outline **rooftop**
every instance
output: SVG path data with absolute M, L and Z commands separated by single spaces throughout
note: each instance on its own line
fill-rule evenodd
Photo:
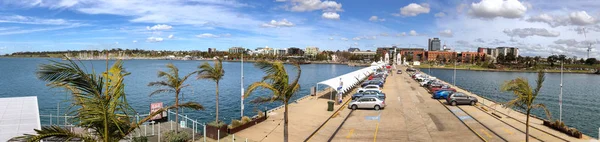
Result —
M 0 98 L 0 141 L 7 141 L 12 138 L 17 136 L 21 136 L 26 133 L 29 134 L 33 134 L 35 133 L 34 129 L 41 129 L 38 105 L 38 101 L 36 96 L 31 96 L 27 97 L 18 97 L 4 98 Z

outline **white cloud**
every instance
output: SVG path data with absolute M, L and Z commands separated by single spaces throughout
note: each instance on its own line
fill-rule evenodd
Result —
M 380 22 L 386 21 L 386 19 L 381 19 L 377 17 L 379 16 L 371 16 L 369 19 L 369 21 L 375 22 L 379 21 Z
M 440 31 L 439 30 L 439 35 L 443 37 L 453 37 L 453 32 L 451 30 L 447 29 L 446 30 Z
M 172 34 L 168 36 L 168 39 L 171 39 L 175 36 Z
M 406 32 L 402 32 L 401 35 L 402 36 L 406 36 L 407 35 Z
M 519 18 L 523 16 L 527 10 L 527 7 L 517 0 L 482 0 L 481 2 L 477 3 L 472 3 L 471 5 L 471 9 L 469 12 L 471 15 L 477 18 L 481 18 L 490 19 L 498 17 L 508 18 L 512 19 L 517 18 Z
M 411 30 L 409 33 L 410 36 L 415 36 L 419 35 L 415 30 Z
M 440 13 L 437 13 L 433 16 L 438 17 L 444 17 L 447 15 L 443 12 L 438 12 Z
M 39 32 L 50 31 L 66 29 L 81 27 L 83 25 L 75 24 L 74 25 L 62 26 L 46 28 L 38 28 L 24 29 L 20 30 L 22 29 L 8 31 L 4 31 L 0 32 L 0 35 L 8 35 L 21 34 L 30 33 Z
M 338 20 L 340 19 L 340 15 L 334 12 L 326 12 L 322 14 L 322 18 L 334 20 Z
M 478 38 L 474 40 L 474 42 L 485 43 L 486 41 L 481 38 Z
M 597 19 L 589 15 L 588 15 L 586 11 L 576 11 L 578 12 L 573 12 L 569 14 L 569 18 L 570 18 L 572 24 L 582 26 L 589 25 L 597 23 Z
M 149 26 L 146 27 L 147 30 L 168 30 L 172 29 L 172 26 L 164 24 L 158 24 L 151 27 Z
M 533 36 L 552 37 L 556 37 L 560 36 L 560 32 L 552 31 L 548 31 L 547 29 L 541 28 L 516 28 L 516 29 L 509 30 L 511 29 L 505 29 L 503 32 L 507 35 L 513 37 L 517 36 L 521 38 L 525 38 L 529 36 Z
M 149 42 L 162 42 L 164 39 L 160 37 L 149 37 L 149 39 L 148 37 L 146 41 Z
M 131 42 L 136 43 L 137 43 L 137 40 L 134 40 Z
M 332 37 L 327 38 L 330 40 L 334 40 L 334 38 Z
M 216 38 L 220 37 L 220 36 L 209 33 L 205 33 L 197 35 L 196 36 L 196 37 L 201 38 Z
M 346 41 L 348 41 L 348 38 L 341 38 L 341 40 Z
M 553 42 L 556 44 L 564 44 L 568 46 L 574 46 L 580 43 L 574 39 L 560 39 Z
M 326 0 L 327 1 L 315 0 L 290 0 L 290 5 L 288 5 L 288 10 L 296 12 L 302 12 L 319 10 L 330 11 L 342 11 L 342 4 L 334 1 L 330 1 Z
M 387 33 L 381 33 L 380 36 L 383 36 L 386 37 L 390 35 Z
M 533 16 L 527 19 L 526 21 L 531 22 L 539 22 L 546 23 L 553 27 L 555 27 L 559 26 L 554 16 L 549 15 L 544 13 L 539 15 Z
M 46 19 L 34 17 L 25 16 L 17 15 L 12 15 L 8 16 L 0 16 L 0 23 L 9 23 L 26 24 L 45 25 L 69 25 L 78 24 L 73 22 L 62 19 Z
M 360 38 L 362 37 L 355 37 L 351 39 L 357 41 L 362 39 Z
M 401 8 L 400 10 L 400 14 L 392 14 L 395 16 L 416 16 L 420 14 L 425 14 L 430 12 L 430 8 L 429 4 L 425 3 L 420 4 L 412 3 L 406 6 Z
M 279 21 L 273 20 L 272 19 L 269 23 L 265 23 L 260 26 L 264 27 L 274 28 L 277 27 L 291 27 L 295 26 L 291 21 L 290 23 L 287 19 L 283 19 Z

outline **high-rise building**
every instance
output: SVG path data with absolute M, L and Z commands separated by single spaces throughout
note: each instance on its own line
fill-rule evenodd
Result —
M 428 44 L 428 51 L 438 51 L 442 50 L 441 44 L 441 40 L 440 42 L 439 38 L 432 38 L 434 39 L 429 39 Z
M 314 56 L 316 56 L 319 52 L 319 48 L 317 47 L 306 47 L 305 50 L 305 55 Z
M 212 53 L 217 52 L 216 48 L 208 48 L 208 53 Z
M 497 47 L 496 49 L 498 53 L 496 54 L 500 55 L 507 56 L 505 55 L 511 54 L 515 56 L 516 57 L 520 56 L 519 55 L 519 49 L 515 47 Z
M 304 50 L 303 52 L 302 49 L 294 47 L 289 47 L 291 48 L 287 48 L 287 54 L 290 55 L 297 55 L 302 56 L 304 54 Z

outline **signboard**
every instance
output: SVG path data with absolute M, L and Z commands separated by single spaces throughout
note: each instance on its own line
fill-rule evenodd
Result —
M 150 113 L 153 113 L 163 108 L 163 104 L 162 102 L 158 102 L 156 103 L 152 103 L 150 107 Z M 163 114 L 162 113 L 160 114 L 155 116 L 150 119 L 152 120 L 156 120 L 161 119 L 163 118 Z

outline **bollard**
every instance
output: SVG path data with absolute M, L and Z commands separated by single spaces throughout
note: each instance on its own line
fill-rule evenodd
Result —
M 235 134 L 232 134 L 232 142 L 235 142 Z
M 206 142 L 206 123 L 204 123 L 203 128 L 204 126 L 203 131 L 203 136 L 204 142 Z
M 218 136 L 217 134 L 218 142 L 220 142 L 220 130 L 218 130 Z M 217 123 L 218 123 L 218 122 L 217 121 Z
M 144 136 L 147 136 L 147 125 L 144 125 Z
M 245 142 L 248 142 L 248 138 L 247 139 L 246 137 Z
M 158 126 L 158 141 L 160 142 L 161 140 L 161 132 L 160 123 Z

